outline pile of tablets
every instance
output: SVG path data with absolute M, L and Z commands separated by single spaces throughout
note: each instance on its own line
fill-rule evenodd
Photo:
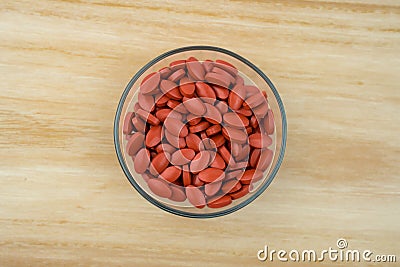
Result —
M 252 84 L 246 84 L 245 79 L 232 64 L 222 60 L 213 61 L 209 60 L 200 61 L 193 57 L 183 60 L 173 61 L 170 65 L 148 75 L 141 82 L 136 103 L 132 104 L 133 110 L 126 113 L 123 125 L 123 133 L 127 140 L 126 151 L 132 158 L 135 171 L 142 176 L 151 191 L 158 196 L 177 202 L 187 201 L 199 209 L 207 206 L 211 208 L 220 208 L 230 204 L 234 200 L 248 194 L 253 184 L 263 179 L 265 172 L 271 164 L 274 153 L 274 134 L 275 126 L 273 113 L 268 104 L 267 94 Z

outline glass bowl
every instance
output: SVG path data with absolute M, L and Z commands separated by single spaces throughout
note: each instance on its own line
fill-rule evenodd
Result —
M 191 46 L 172 50 L 156 57 L 139 70 L 133 77 L 127 85 L 122 95 L 117 108 L 114 124 L 114 143 L 118 159 L 123 171 L 131 184 L 144 198 L 154 205 L 173 214 L 187 217 L 198 218 L 210 218 L 225 215 L 236 211 L 244 207 L 253 201 L 264 192 L 274 178 L 278 171 L 283 160 L 285 150 L 287 134 L 287 125 L 285 111 L 282 101 L 275 87 L 267 76 L 257 67 L 246 59 L 237 54 L 222 48 L 209 46 Z M 264 171 L 262 176 L 256 183 L 252 184 L 248 187 L 248 193 L 244 196 L 234 200 L 229 204 L 223 207 L 211 208 L 206 205 L 201 207 L 196 207 L 187 199 L 182 202 L 177 202 L 166 198 L 152 192 L 143 176 L 137 173 L 134 166 L 134 161 L 127 151 L 126 146 L 128 141 L 122 130 L 124 126 L 124 120 L 128 112 L 133 112 L 135 108 L 135 104 L 138 100 L 139 89 L 142 81 L 146 76 L 167 66 L 172 62 L 189 59 L 191 57 L 196 57 L 201 63 L 205 60 L 222 60 L 230 63 L 236 67 L 239 73 L 243 78 L 245 84 L 253 84 L 261 90 L 266 92 L 269 108 L 272 112 L 275 120 L 275 128 L 271 137 L 273 141 L 269 147 L 273 152 L 273 156 L 269 167 Z M 184 186 L 180 186 L 184 193 L 187 192 Z M 153 179 L 163 179 L 158 176 Z

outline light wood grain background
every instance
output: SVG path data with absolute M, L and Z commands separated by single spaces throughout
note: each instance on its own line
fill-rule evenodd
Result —
M 269 262 L 258 262 L 256 254 L 265 244 L 274 249 L 323 249 L 336 246 L 336 240 L 341 237 L 346 238 L 351 249 L 369 249 L 378 254 L 396 254 L 398 263 L 382 266 L 397 266 L 400 259 L 400 87 L 400 2 L 395 0 L 288 1 L 78 1 L 3 1 L 0 5 L 0 266 L 91 266 L 274 266 Z M 275 180 L 263 195 L 245 209 L 221 218 L 205 220 L 187 219 L 168 214 L 149 204 L 131 187 L 120 168 L 114 152 L 112 129 L 115 110 L 124 87 L 136 71 L 155 56 L 174 48 L 199 44 L 220 46 L 241 54 L 265 71 L 278 88 L 287 110 L 288 122 L 288 145 L 284 162 Z M 352 265 L 325 261 L 321 265 L 347 266 Z M 286 263 L 287 266 L 305 266 L 300 263 Z

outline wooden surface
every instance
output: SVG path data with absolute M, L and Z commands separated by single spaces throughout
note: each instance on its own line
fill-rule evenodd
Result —
M 311 249 L 320 250 L 335 247 L 337 238 L 346 238 L 351 249 L 369 249 L 378 254 L 396 254 L 398 263 L 400 259 L 400 134 L 400 2 L 395 0 L 289 1 L 84 1 L 4 1 L 0 2 L 0 176 L 0 266 L 90 266 L 272 266 L 280 263 L 258 262 L 256 253 L 266 245 L 274 249 Z M 288 120 L 288 144 L 284 162 L 275 180 L 264 194 L 245 209 L 219 219 L 199 220 L 182 218 L 163 212 L 145 201 L 130 185 L 121 170 L 114 152 L 112 129 L 115 110 L 124 87 L 136 71 L 154 57 L 173 48 L 196 44 L 221 46 L 243 55 L 265 71 L 278 88 L 286 108 Z M 300 263 L 285 263 L 289 266 L 305 266 Z M 321 265 L 329 266 L 333 263 L 326 260 Z

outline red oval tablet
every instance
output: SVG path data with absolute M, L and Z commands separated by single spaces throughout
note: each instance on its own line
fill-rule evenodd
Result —
M 262 150 L 260 155 L 258 163 L 256 167 L 259 170 L 263 171 L 267 170 L 267 169 L 270 165 L 272 161 L 273 157 L 273 151 L 268 149 L 264 150 Z
M 178 81 L 186 75 L 186 73 L 184 69 L 178 69 L 169 76 L 168 79 L 169 80 L 175 83 L 176 82 Z
M 171 90 L 165 93 L 170 99 L 177 100 L 181 100 L 183 97 L 181 93 L 180 92 L 178 87 L 176 87 Z
M 219 147 L 223 145 L 224 145 L 226 140 L 222 134 L 218 134 L 220 135 L 216 135 L 212 137 L 211 136 L 211 140 L 214 142 L 215 146 L 215 147 Z
M 229 78 L 223 75 L 217 73 L 211 72 L 210 72 L 205 75 L 205 80 L 209 82 L 210 83 L 222 86 L 226 88 L 228 88 L 230 84 Z
M 144 146 L 144 140 L 145 138 L 143 134 L 138 132 L 136 133 L 134 133 L 130 139 L 128 141 L 126 148 L 128 155 L 133 156 Z
M 251 184 L 249 183 L 253 181 L 251 180 L 257 181 L 261 180 L 263 177 L 263 172 L 255 169 L 248 169 L 250 170 L 246 170 L 240 179 L 240 182 L 243 184 Z
M 216 98 L 215 92 L 214 91 L 211 87 L 211 86 L 206 83 L 202 82 L 196 82 L 195 85 L 197 95 L 203 99 L 203 101 L 213 104 Z
M 201 131 L 200 132 L 200 136 L 203 140 L 207 138 L 207 134 L 206 134 L 205 130 Z
M 169 115 L 172 110 L 173 109 L 166 108 L 162 108 L 164 109 L 159 109 L 155 114 L 156 117 L 162 122 L 166 121 L 165 120 Z
M 257 148 L 265 148 L 271 145 L 272 144 L 272 140 L 269 136 L 259 133 L 255 133 L 249 136 L 249 143 L 252 147 Z
M 155 156 L 152 160 L 150 164 L 150 173 L 153 175 L 158 175 L 164 171 L 167 167 L 169 165 L 170 159 L 170 154 L 166 152 L 162 153 L 160 153 Z
M 205 112 L 204 116 L 206 119 L 208 121 L 214 124 L 221 124 L 222 120 L 222 116 L 220 112 L 216 107 L 211 104 L 207 103 L 205 103 L 206 112 Z
M 188 113 L 186 120 L 187 118 L 187 122 L 190 124 L 188 125 L 195 125 L 199 123 L 202 119 L 203 118 L 196 115 L 190 113 L 189 115 Z
M 208 60 L 203 61 L 203 66 L 206 72 L 211 72 L 211 71 L 214 66 L 214 62 L 212 60 L 206 59 Z
M 223 121 L 230 126 L 236 128 L 243 128 L 244 130 L 245 126 L 241 118 L 242 117 L 238 116 L 240 115 L 233 112 L 229 112 L 223 115 Z
M 246 96 L 249 97 L 260 92 L 260 89 L 255 86 L 251 85 L 246 85 L 244 86 L 246 90 Z
M 197 154 L 196 154 L 190 164 L 190 170 L 192 173 L 196 173 L 199 172 L 203 170 L 209 165 L 210 159 L 211 156 L 209 151 L 201 151 Z
M 182 95 L 186 97 L 193 97 L 194 95 L 195 90 L 195 86 L 194 82 L 192 82 L 189 78 L 185 77 L 183 77 L 180 81 L 179 89 Z
M 140 108 L 140 107 L 139 103 L 135 103 L 134 108 L 134 112 L 137 112 Z
M 183 165 L 187 164 L 193 159 L 195 155 L 195 151 L 189 148 L 185 148 L 183 149 L 177 150 L 171 157 L 171 164 L 176 165 Z
M 170 68 L 172 72 L 173 72 L 179 69 L 185 69 L 186 65 L 186 61 L 184 60 L 178 60 L 171 62 L 169 65 Z
M 158 125 L 160 122 L 154 115 L 148 112 L 143 110 L 144 109 L 139 109 L 138 111 L 137 109 L 136 115 L 140 117 L 142 119 L 148 123 L 152 125 Z
M 237 74 L 236 79 L 235 85 L 239 84 L 243 85 L 244 84 L 244 80 L 239 74 L 238 76 Z
M 181 169 L 176 167 L 177 166 L 169 166 L 171 167 L 167 167 L 161 174 L 160 177 L 167 181 L 172 183 L 173 182 L 177 180 L 181 174 Z
M 149 179 L 154 178 L 156 178 L 151 175 L 147 173 L 143 173 L 142 176 L 143 180 L 147 182 L 145 183 L 147 183 Z
M 162 179 L 156 178 L 152 178 L 147 181 L 148 185 L 148 186 L 153 193 L 159 196 L 164 198 L 168 198 L 171 197 L 172 193 L 172 191 L 168 185 L 167 182 Z
M 254 132 L 252 127 L 247 127 L 246 130 L 247 134 L 250 134 Z M 258 126 L 257 129 L 259 129 Z
M 148 132 L 147 131 L 145 142 L 147 147 L 154 147 L 160 143 L 161 141 L 161 134 L 162 128 L 159 124 L 158 126 L 152 126 Z
M 160 144 L 156 147 L 156 151 L 157 153 L 168 152 L 169 154 L 173 154 L 177 149 L 171 145 L 166 143 L 162 143 Z
M 241 120 L 244 127 L 248 127 L 249 125 L 249 119 L 245 116 L 241 114 L 237 114 Z
M 251 153 L 249 162 L 251 167 L 256 168 L 257 165 L 261 154 L 261 149 L 254 149 Z
M 256 116 L 251 116 L 250 121 L 250 126 L 253 128 L 257 128 L 259 126 L 258 119 L 257 120 Z
M 227 80 L 229 80 L 230 84 L 234 84 L 235 82 L 235 78 L 230 74 L 224 70 L 220 68 L 217 66 L 212 69 L 212 72 L 217 73 L 225 77 L 226 77 Z
M 236 110 L 240 109 L 244 100 L 246 93 L 246 92 L 243 85 L 239 84 L 237 84 L 232 90 L 229 95 L 228 99 L 228 103 L 231 108 L 235 110 Z
M 244 171 L 240 169 L 238 170 L 230 171 L 226 173 L 226 180 L 234 179 L 239 180 L 242 175 L 244 172 Z
M 184 137 L 188 134 L 188 130 L 186 126 L 182 121 L 172 117 L 167 117 L 164 123 L 165 128 L 169 131 L 168 132 L 175 136 Z
M 186 200 L 186 195 L 184 189 L 178 186 L 171 185 L 170 188 L 172 192 L 172 195 L 168 198 L 171 200 L 178 202 L 182 202 Z
M 259 92 L 254 94 L 246 99 L 246 103 L 249 107 L 254 109 L 255 108 L 260 105 L 267 102 L 266 101 L 266 100 L 260 91 Z
M 243 144 L 247 142 L 247 136 L 246 132 L 240 129 L 236 129 L 231 127 L 229 127 L 226 126 L 222 128 L 222 133 L 224 137 L 228 140 L 230 140 L 236 142 L 240 144 Z
M 157 88 L 161 78 L 161 76 L 159 72 L 153 72 L 155 73 L 151 73 L 144 78 L 140 86 L 140 92 L 144 94 L 152 94 Z
M 142 119 L 138 117 L 134 117 L 133 119 L 132 117 L 132 121 L 131 119 L 133 125 L 137 132 L 138 131 L 143 133 L 145 132 L 146 124 Z
M 131 122 L 133 116 L 133 112 L 127 112 L 127 115 L 126 113 L 123 125 L 123 134 L 129 134 L 133 131 L 133 127 L 132 120 Z
M 213 195 L 217 194 L 221 187 L 222 183 L 222 181 L 221 180 L 210 183 L 206 184 L 205 183 L 204 189 L 205 187 L 205 194 L 208 196 L 215 196 Z M 199 176 L 201 174 L 200 172 Z
M 203 65 L 196 59 L 192 57 L 187 60 L 186 65 L 188 72 L 190 75 L 192 77 L 197 80 L 204 80 L 205 70 L 203 67 Z
M 229 63 L 223 60 L 218 59 L 217 61 L 216 59 L 215 65 L 224 70 L 228 72 L 232 75 L 234 76 L 238 74 L 238 69 L 237 71 L 236 67 Z
M 247 167 L 248 166 L 248 162 L 244 161 L 236 162 L 232 160 L 228 165 L 228 169 L 231 170 L 243 169 Z
M 239 114 L 241 114 L 245 116 L 251 116 L 253 114 L 251 110 L 249 109 L 247 109 L 241 108 L 235 111 Z
M 268 104 L 266 103 L 264 103 L 260 105 L 253 109 L 252 110 L 254 114 L 257 118 L 263 118 L 267 115 L 268 109 Z
M 162 80 L 163 79 L 169 78 L 167 77 L 172 73 L 169 67 L 164 67 L 160 69 L 159 72 L 161 76 Z
M 182 95 L 181 95 L 178 87 L 177 84 L 169 80 L 162 80 L 160 83 L 160 87 L 161 91 L 165 94 L 170 98 L 177 100 L 178 100 L 182 99 Z
M 198 132 L 205 131 L 210 125 L 210 123 L 206 121 L 203 121 L 195 125 L 189 127 L 189 131 L 192 133 L 196 133 Z
M 239 154 L 235 157 L 236 162 L 237 161 L 241 161 L 245 160 L 248 161 L 250 156 L 250 146 L 247 144 L 243 144 L 241 147 Z
M 241 189 L 233 193 L 231 193 L 229 194 L 232 199 L 237 199 L 242 197 L 248 194 L 249 192 L 249 185 L 243 185 Z
M 231 145 L 232 156 L 237 157 L 241 151 L 241 147 L 242 149 L 241 145 L 235 142 L 232 142 Z
M 206 107 L 204 103 L 198 98 L 190 98 L 188 99 L 184 99 L 183 105 L 185 106 L 188 111 L 194 115 L 199 116 L 204 115 L 202 114 L 206 113 Z
M 135 157 L 134 164 L 134 168 L 137 173 L 141 174 L 145 173 L 150 163 L 150 155 L 149 151 L 145 148 L 141 148 L 143 149 L 139 150 Z
M 150 112 L 154 110 L 155 104 L 154 97 L 151 95 L 145 95 L 141 93 L 139 93 L 138 96 L 138 102 L 141 108 L 146 111 Z
M 192 185 L 190 185 L 186 187 L 186 194 L 187 198 L 191 204 L 197 207 L 197 208 L 201 208 L 205 207 L 206 202 L 205 199 L 203 192 L 198 188 Z
M 181 102 L 173 99 L 169 99 L 167 102 L 167 107 L 168 107 L 172 110 L 179 113 L 182 113 L 182 110 L 177 108 L 181 103 L 179 103 Z M 185 108 L 185 112 L 187 111 Z
M 219 124 L 215 124 L 217 125 L 214 125 L 210 127 L 206 130 L 206 134 L 209 136 L 210 136 L 214 135 L 220 132 L 221 130 L 221 126 Z
M 227 113 L 229 108 L 227 104 L 225 102 L 221 101 L 220 101 L 214 106 L 221 112 L 219 113 L 223 114 Z
M 208 203 L 207 206 L 211 208 L 221 208 L 226 206 L 232 203 L 232 198 L 228 195 L 227 195 L 220 197 L 215 200 Z
M 218 148 L 218 152 L 227 164 L 232 160 L 231 155 L 227 148 L 224 146 L 222 146 Z
M 182 171 L 182 180 L 183 184 L 185 187 L 191 184 L 192 179 L 191 172 L 190 174 L 189 169 L 187 165 L 186 165 L 181 168 L 183 168 Z
M 194 134 L 192 134 L 191 133 L 185 138 L 186 140 L 187 147 L 195 151 L 195 152 L 199 152 L 200 151 L 200 147 L 199 146 L 201 142 L 201 138 Z
M 225 162 L 222 157 L 221 157 L 219 153 L 217 153 L 216 152 L 215 157 L 210 166 L 210 167 L 224 170 L 226 166 Z
M 269 109 L 267 113 L 267 115 L 266 119 L 263 120 L 265 121 L 264 124 L 266 126 L 264 126 L 267 133 L 268 134 L 270 135 L 274 133 L 275 126 L 274 117 L 273 113 L 271 109 Z
M 198 178 L 198 174 L 194 174 L 192 178 L 192 185 L 196 186 L 197 187 L 202 187 L 204 184 L 204 182 L 199 179 Z
M 238 180 L 234 179 L 232 179 L 223 183 L 222 188 L 221 186 L 221 191 L 226 194 L 227 193 L 232 193 L 237 191 L 241 189 L 242 185 L 241 184 Z
M 184 148 L 186 145 L 185 139 L 178 136 L 176 136 L 172 134 L 167 130 L 164 129 L 163 132 L 165 137 L 168 142 L 168 143 L 177 148 Z
M 164 107 L 168 101 L 169 99 L 169 97 L 163 93 L 161 93 L 161 95 L 156 97 L 155 99 L 156 101 L 156 106 L 159 107 Z
M 213 88 L 218 99 L 222 100 L 226 100 L 227 99 L 229 95 L 229 91 L 228 89 L 217 85 L 213 85 L 212 88 Z
M 208 168 L 206 169 L 201 171 L 199 174 L 198 178 L 202 181 L 206 183 L 210 183 L 215 181 L 224 179 L 225 175 L 224 171 L 220 169 L 214 168 Z

